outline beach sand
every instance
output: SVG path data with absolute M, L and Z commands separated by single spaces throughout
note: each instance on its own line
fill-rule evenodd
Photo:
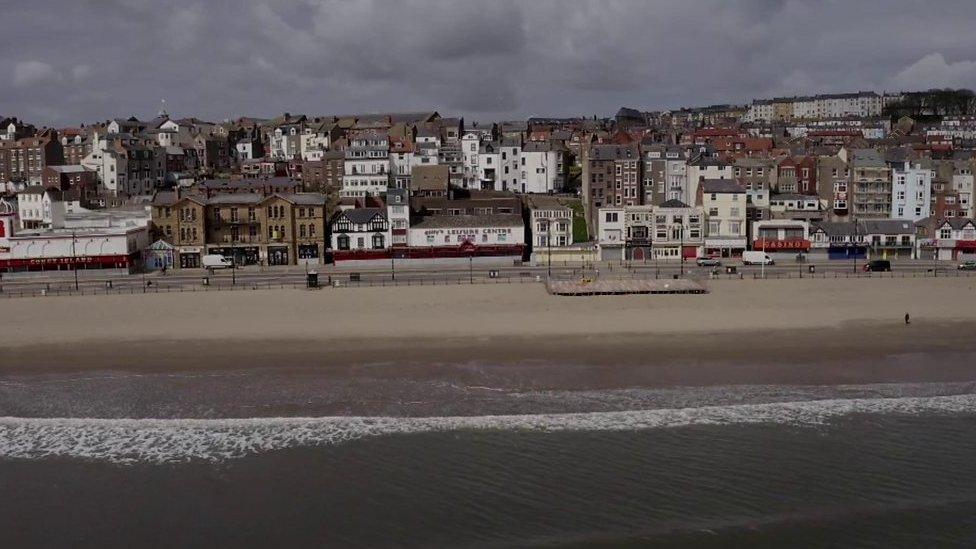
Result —
M 572 297 L 549 296 L 541 284 L 465 285 L 187 293 L 11 299 L 0 302 L 5 351 L 0 356 L 0 373 L 29 373 L 99 369 L 159 371 L 259 368 L 316 368 L 336 376 L 363 375 L 362 364 L 374 364 L 371 375 L 380 375 L 384 363 L 399 376 L 455 376 L 452 365 L 473 361 L 489 364 L 540 363 L 538 386 L 569 388 L 687 383 L 822 383 L 974 379 L 976 368 L 962 358 L 942 361 L 938 369 L 904 360 L 901 369 L 885 365 L 884 356 L 941 353 L 963 358 L 976 349 L 976 278 L 919 279 L 834 279 L 710 281 L 708 295 L 651 295 Z M 617 366 L 612 377 L 603 369 L 591 369 L 563 377 L 555 364 Z M 783 365 L 820 363 L 819 368 L 787 368 Z M 911 325 L 904 324 L 904 313 L 911 313 Z

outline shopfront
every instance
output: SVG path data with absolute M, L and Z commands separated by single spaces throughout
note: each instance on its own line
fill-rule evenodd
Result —
M 290 265 L 289 256 L 289 248 L 286 246 L 268 246 L 268 265 Z
M 312 265 L 319 264 L 319 246 L 315 244 L 301 244 L 297 246 L 298 258 L 298 263 L 301 264 Z

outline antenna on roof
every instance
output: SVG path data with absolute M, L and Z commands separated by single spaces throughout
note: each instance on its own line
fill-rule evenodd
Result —
M 168 117 L 168 114 L 165 107 L 166 100 L 165 99 L 161 99 L 161 103 L 160 110 L 157 114 L 157 116 L 162 117 Z

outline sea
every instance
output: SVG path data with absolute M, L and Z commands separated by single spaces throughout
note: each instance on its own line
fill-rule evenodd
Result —
M 90 372 L 0 376 L 0 547 L 397 547 L 468 548 L 523 547 L 586 548 L 634 547 L 905 548 L 976 547 L 976 383 L 958 381 L 832 385 L 732 385 L 647 387 L 557 388 L 509 373 L 481 376 L 395 377 L 395 364 L 336 378 L 313 369 L 285 372 L 272 368 L 196 373 Z

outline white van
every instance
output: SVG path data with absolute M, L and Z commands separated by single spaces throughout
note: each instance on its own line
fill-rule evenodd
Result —
M 204 255 L 202 259 L 202 263 L 205 268 L 212 269 L 219 269 L 230 268 L 234 265 L 230 259 L 218 254 L 210 254 L 208 255 Z
M 743 265 L 774 265 L 775 263 L 773 259 L 766 253 L 762 251 L 744 251 L 742 257 Z

